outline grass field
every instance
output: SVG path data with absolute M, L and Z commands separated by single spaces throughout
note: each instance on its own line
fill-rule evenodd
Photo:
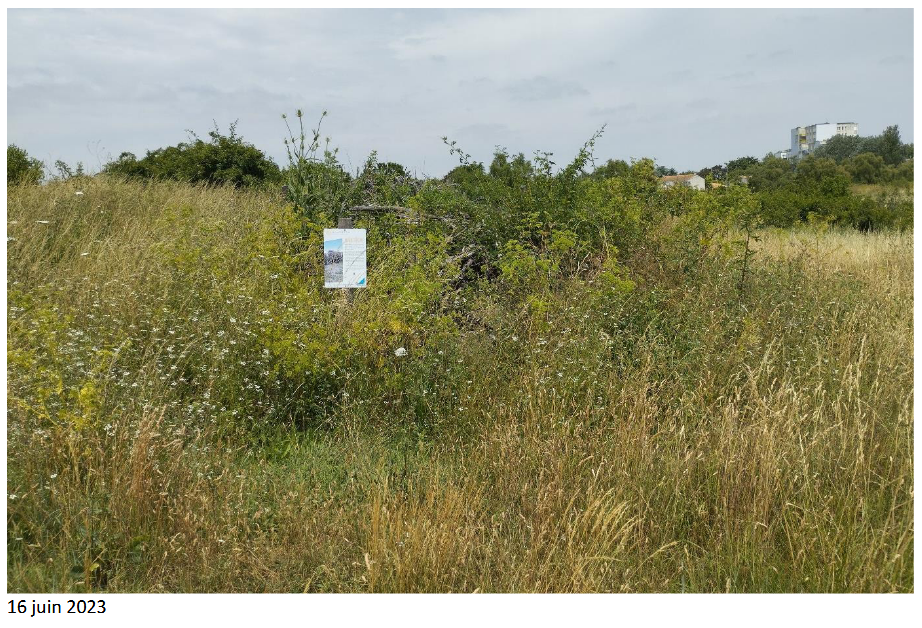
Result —
M 352 301 L 322 287 L 322 239 L 299 239 L 292 214 L 275 195 L 165 183 L 125 183 L 100 178 L 10 189 L 8 196 L 8 503 L 8 586 L 10 591 L 221 592 L 475 592 L 907 592 L 913 590 L 913 233 L 762 230 L 741 284 L 738 259 L 714 254 L 680 277 L 641 248 L 624 259 L 625 276 L 618 289 L 602 289 L 596 270 L 556 279 L 528 297 L 486 281 L 458 288 L 448 281 L 451 262 L 441 243 L 412 231 L 385 237 L 369 225 L 369 285 Z

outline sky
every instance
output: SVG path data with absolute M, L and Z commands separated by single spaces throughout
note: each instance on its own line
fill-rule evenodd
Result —
M 459 162 L 440 139 L 446 135 L 475 160 L 489 164 L 496 146 L 528 155 L 547 150 L 562 167 L 597 130 L 606 125 L 595 151 L 596 160 L 650 157 L 679 171 L 695 170 L 745 155 L 761 156 L 790 146 L 790 128 L 821 122 L 858 122 L 860 135 L 878 135 L 887 125 L 898 124 L 904 141 L 913 141 L 913 18 L 911 10 L 436 10 L 8 10 L 8 140 L 49 164 L 58 159 L 95 171 L 125 150 L 142 157 L 146 151 L 188 140 L 187 129 L 204 137 L 216 124 L 224 131 L 236 120 L 238 133 L 282 165 L 287 164 L 283 115 L 302 109 L 310 127 L 328 110 L 321 130 L 352 172 L 376 149 L 380 161 L 398 161 L 419 176 L 442 176 Z

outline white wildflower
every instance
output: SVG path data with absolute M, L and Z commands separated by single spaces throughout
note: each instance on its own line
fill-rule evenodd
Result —
M 394 353 L 396 357 L 401 357 L 406 356 L 407 352 L 407 350 L 403 347 L 401 347 L 396 349 Z

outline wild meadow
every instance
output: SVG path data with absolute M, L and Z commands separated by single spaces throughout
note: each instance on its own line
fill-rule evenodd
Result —
M 444 180 L 419 181 L 383 167 L 355 181 L 339 180 L 313 161 L 281 191 L 105 175 L 10 186 L 7 197 L 8 588 L 13 592 L 908 592 L 913 590 L 913 201 L 874 204 L 873 226 L 855 229 L 815 201 L 807 219 L 782 228 L 764 221 L 765 202 L 743 185 L 703 191 L 658 188 L 652 162 L 640 160 L 615 176 L 583 177 L 583 154 L 558 171 L 546 156 L 530 163 L 504 157 L 489 174 L 465 162 Z M 368 229 L 368 287 L 350 295 L 323 287 L 323 231 L 355 204 L 380 209 L 355 213 L 355 227 Z

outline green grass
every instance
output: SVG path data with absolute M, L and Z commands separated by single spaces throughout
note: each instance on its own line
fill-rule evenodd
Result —
M 287 591 L 765 591 L 913 591 L 912 233 L 799 230 L 762 232 L 745 286 L 734 245 L 695 249 L 683 239 L 683 222 L 666 218 L 617 260 L 600 252 L 567 267 L 567 258 L 534 261 L 510 247 L 500 277 L 460 283 L 448 240 L 410 224 L 359 222 L 369 229 L 369 286 L 352 301 L 322 286 L 320 224 L 305 229 L 275 195 L 168 183 L 127 183 L 101 178 L 11 189 L 8 195 L 8 580 L 9 591 Z

